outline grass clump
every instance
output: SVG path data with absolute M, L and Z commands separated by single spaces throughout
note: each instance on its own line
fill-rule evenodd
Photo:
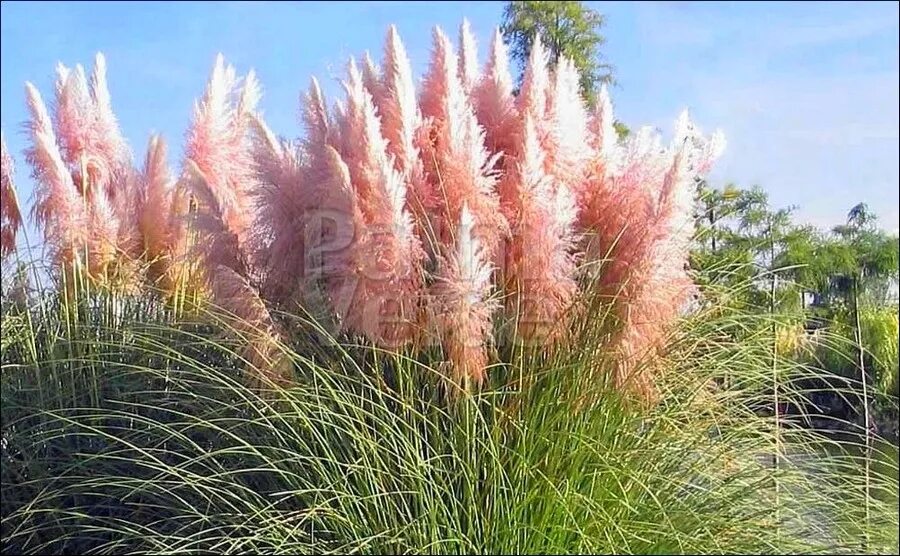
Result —
M 765 408 L 771 406 L 768 324 L 759 317 L 703 312 L 689 319 L 668 342 L 668 354 L 657 362 L 661 403 L 647 408 L 604 381 L 595 351 L 588 348 L 538 355 L 510 349 L 482 389 L 445 396 L 450 385 L 427 356 L 412 357 L 336 340 L 309 329 L 305 339 L 279 347 L 297 375 L 294 386 L 251 389 L 242 379 L 241 348 L 207 318 L 175 321 L 147 299 L 97 295 L 90 310 L 68 323 L 60 305 L 5 315 L 2 363 L 2 553 L 464 553 L 680 553 L 889 552 L 897 550 L 897 458 L 872 467 L 866 490 L 854 441 L 830 440 L 782 415 L 777 430 Z M 800 399 L 805 368 L 783 363 L 780 399 Z M 741 343 L 727 340 L 741 331 Z

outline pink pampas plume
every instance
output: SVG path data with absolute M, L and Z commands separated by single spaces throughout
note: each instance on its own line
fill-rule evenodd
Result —
M 545 147 L 547 155 L 544 166 L 552 176 L 558 187 L 565 187 L 577 198 L 584 197 L 581 191 L 585 186 L 586 178 L 592 153 L 589 148 L 588 117 L 580 91 L 579 74 L 574 64 L 563 56 L 556 67 L 549 111 L 549 131 Z
M 228 267 L 241 276 L 247 277 L 249 273 L 248 262 L 242 249 L 237 235 L 228 226 L 225 216 L 225 211 L 211 186 L 207 177 L 193 161 L 188 158 L 179 185 L 184 188 L 192 197 L 197 210 L 189 215 L 189 223 L 198 238 L 190 256 L 197 255 L 202 262 L 208 280 L 212 281 L 212 274 L 217 267 Z
M 333 226 L 323 229 L 322 242 L 326 249 L 322 249 L 320 265 L 324 283 L 334 311 L 341 320 L 341 327 L 357 330 L 361 328 L 363 319 L 359 318 L 359 307 L 364 305 L 366 289 L 360 286 L 360 275 L 367 264 L 367 247 L 370 240 L 365 220 L 352 185 L 350 172 L 337 150 L 328 144 L 322 148 L 323 180 L 322 185 L 329 192 L 322 205 L 333 218 Z
M 622 326 L 610 345 L 616 354 L 616 372 L 614 380 L 618 386 L 635 389 L 651 400 L 655 395 L 652 381 L 645 366 L 639 364 L 656 349 L 662 347 L 665 336 L 676 320 L 680 309 L 690 290 L 691 281 L 685 270 L 688 255 L 689 231 L 672 234 L 669 226 L 672 222 L 684 219 L 683 210 L 675 201 L 680 189 L 688 185 L 684 179 L 683 153 L 677 153 L 664 179 L 658 205 L 654 213 L 649 215 L 648 229 L 643 231 L 624 232 L 620 241 L 625 240 L 617 250 L 619 259 L 627 259 L 630 268 L 617 272 L 616 261 L 610 271 L 610 277 L 605 280 L 609 294 L 618 294 L 618 316 Z M 617 282 L 612 282 L 615 276 L 628 273 Z
M 310 152 L 327 145 L 336 145 L 335 131 L 329 119 L 324 98 L 317 80 L 312 77 L 310 88 L 304 99 L 302 117 L 307 135 L 307 141 L 310 145 Z
M 334 115 L 333 120 L 335 124 L 335 128 L 334 133 L 335 137 L 339 136 L 340 126 L 345 119 L 346 115 L 346 109 L 343 103 L 340 99 L 336 99 L 334 103 L 333 108 L 333 113 Z M 335 142 L 334 145 L 336 149 L 337 142 Z
M 615 121 L 612 103 L 607 86 L 603 84 L 600 88 L 595 107 L 589 118 L 589 145 L 601 158 L 605 159 L 611 173 L 615 171 L 616 165 L 612 164 L 616 155 L 617 133 L 614 125 Z
M 521 159 L 514 170 L 512 178 L 516 184 L 516 197 L 510 212 L 510 222 L 512 233 L 506 253 L 506 265 L 504 274 L 507 312 L 515 318 L 515 339 L 533 345 L 558 340 L 567 329 L 568 310 L 577 292 L 577 285 L 574 279 L 575 260 L 571 252 L 574 245 L 573 227 L 576 215 L 574 200 L 568 188 L 560 186 L 554 187 L 553 177 L 545 173 L 543 156 L 530 115 L 526 115 Z
M 488 361 L 487 348 L 491 338 L 491 317 L 498 304 L 490 297 L 492 271 L 486 252 L 475 234 L 475 221 L 473 215 L 464 204 L 460 212 L 460 220 L 457 226 L 457 239 L 454 245 L 449 246 L 441 259 L 435 282 L 431 288 L 431 319 L 452 369 L 453 376 L 457 383 L 470 383 L 479 384 L 483 381 Z
M 164 140 L 158 135 L 154 135 L 149 139 L 142 178 L 143 193 L 141 206 L 140 227 L 146 257 L 151 260 L 164 257 L 168 254 L 171 238 L 171 231 L 166 224 L 171 213 L 175 181 L 167 162 L 167 148 Z
M 655 395 L 649 371 L 639 364 L 660 347 L 691 290 L 691 281 L 686 269 L 692 231 L 692 180 L 698 169 L 707 170 L 722 149 L 721 135 L 709 144 L 698 137 L 688 141 L 690 123 L 683 115 L 676 126 L 676 137 L 671 148 L 664 150 L 657 135 L 645 128 L 636 133 L 613 159 L 595 161 L 584 220 L 595 237 L 588 247 L 588 258 L 603 261 L 597 284 L 600 294 L 614 304 L 620 327 L 610 346 L 616 354 L 615 384 L 635 389 L 649 399 Z M 608 157 L 613 149 L 603 136 L 611 126 L 602 122 L 595 124 L 594 143 L 599 158 Z M 609 108 L 601 105 L 601 116 L 605 119 Z
M 389 28 L 384 48 L 383 79 L 380 89 L 381 94 L 373 96 L 380 115 L 383 136 L 388 142 L 388 153 L 393 156 L 395 168 L 402 173 L 408 186 L 407 207 L 414 219 L 417 235 L 429 253 L 433 253 L 433 240 L 430 236 L 431 223 L 427 215 L 437 206 L 437 198 L 425 178 L 424 167 L 417 144 L 417 135 L 425 132 L 421 113 L 417 104 L 415 86 L 409 59 L 394 25 Z
M 364 223 L 366 241 L 350 249 L 365 247 L 367 254 L 364 267 L 353 269 L 358 279 L 359 303 L 353 303 L 345 316 L 346 328 L 365 335 L 381 345 L 400 345 L 413 340 L 419 302 L 420 278 L 418 272 L 422 254 L 421 246 L 413 231 L 412 219 L 406 208 L 407 185 L 402 174 L 397 171 L 387 151 L 387 143 L 381 133 L 381 127 L 372 98 L 365 89 L 360 75 L 352 59 L 349 66 L 349 80 L 344 84 L 347 94 L 347 110 L 341 133 L 341 156 L 347 166 L 355 198 Z
M 104 189 L 93 193 L 90 198 L 88 249 L 88 267 L 92 275 L 96 277 L 105 277 L 108 267 L 116 260 L 120 236 L 119 232 L 120 222 Z
M 578 230 L 586 230 L 590 225 L 590 217 L 588 211 L 596 188 L 605 188 L 609 186 L 608 181 L 618 174 L 620 162 L 620 154 L 612 104 L 607 87 L 604 83 L 600 89 L 595 107 L 589 118 L 588 129 L 588 144 L 594 155 L 588 163 L 588 175 L 583 187 L 579 188 L 575 191 L 579 212 Z
M 537 302 L 527 298 L 524 303 L 542 305 L 548 310 L 544 317 L 563 314 L 574 293 L 572 278 L 574 263 L 571 258 L 574 219 L 577 212 L 573 205 L 582 196 L 592 154 L 588 144 L 588 123 L 579 88 L 579 75 L 574 65 L 564 57 L 559 61 L 552 82 L 547 69 L 547 53 L 537 38 L 531 53 L 518 103 L 521 118 L 517 123 L 508 147 L 505 171 L 499 189 L 503 210 L 510 222 L 517 221 L 520 233 L 539 243 L 536 252 L 550 258 L 536 259 L 547 275 L 535 281 L 533 287 L 548 295 L 545 301 Z M 522 279 L 521 274 L 530 265 L 518 260 L 519 256 L 529 257 L 535 254 L 533 244 L 523 252 L 513 243 L 513 251 L 507 258 L 509 286 Z M 529 341 L 547 335 L 523 330 Z M 536 168 L 533 163 L 539 160 L 543 167 Z M 522 303 L 517 295 L 511 302 Z M 536 298 L 539 293 L 531 293 L 528 298 Z M 527 317 L 536 320 L 536 313 Z M 531 309 L 518 307 L 528 313 Z
M 94 125 L 97 138 L 97 149 L 109 166 L 111 175 L 120 179 L 131 170 L 131 156 L 127 143 L 121 134 L 116 117 L 113 112 L 106 77 L 106 61 L 102 53 L 97 53 L 91 80 L 91 93 L 94 109 Z M 116 192 L 114 191 L 110 194 L 115 198 Z
M 418 150 L 414 143 L 415 133 L 422 124 L 422 116 L 417 104 L 415 86 L 410 63 L 404 46 L 397 32 L 396 27 L 391 25 L 384 46 L 383 79 L 380 89 L 382 95 L 373 95 L 380 114 L 383 135 L 388 142 L 388 152 L 394 157 L 395 165 L 401 172 L 414 173 L 416 166 L 421 164 L 418 160 Z
M 252 114 L 260 97 L 259 85 L 252 70 L 244 79 L 240 88 L 233 66 L 225 66 L 224 57 L 220 54 L 217 58 L 205 93 L 201 101 L 195 103 L 193 120 L 187 135 L 186 160 L 194 163 L 204 177 L 222 212 L 223 223 L 228 231 L 236 237 L 239 249 L 246 251 L 251 248 L 248 244 L 250 227 L 255 217 L 253 193 L 257 186 L 249 126 Z
M 485 128 L 485 145 L 491 153 L 513 153 L 515 137 L 519 131 L 518 115 L 513 94 L 513 81 L 509 70 L 507 50 L 499 29 L 495 29 L 491 45 L 491 52 L 483 75 L 472 93 L 474 105 L 478 121 Z
M 534 40 L 524 74 L 521 89 L 516 101 L 518 111 L 524 115 L 529 112 L 534 119 L 539 140 L 542 144 L 545 140 L 548 110 L 552 95 L 552 86 L 548 67 L 549 56 L 538 34 Z
M 466 94 L 471 94 L 478 80 L 478 70 L 477 47 L 476 41 L 468 20 L 464 18 L 459 30 L 459 76 Z
M 68 79 L 69 74 L 71 70 L 64 65 L 60 62 L 57 62 L 55 69 L 57 75 L 57 79 L 55 83 L 55 90 L 56 98 L 60 98 L 63 93 L 64 88 Z
M 433 32 L 434 42 L 429 68 L 422 82 L 422 88 L 419 94 L 419 106 L 423 119 L 420 132 L 416 133 L 414 137 L 423 164 L 424 182 L 420 193 L 416 199 L 424 208 L 427 218 L 427 226 L 435 236 L 443 233 L 442 226 L 445 215 L 441 214 L 440 206 L 443 200 L 442 181 L 440 165 L 441 154 L 446 148 L 445 128 L 446 124 L 446 95 L 452 79 L 458 80 L 458 65 L 449 41 L 442 31 L 436 27 Z M 432 253 L 439 251 L 437 246 L 442 241 L 439 237 L 434 240 L 435 248 Z
M 66 81 L 57 89 L 61 92 L 57 97 L 56 120 L 59 143 L 75 183 L 84 199 L 87 215 L 87 261 L 89 272 L 94 277 L 104 275 L 109 264 L 115 259 L 119 236 L 119 215 L 114 212 L 111 194 L 117 189 L 113 184 L 116 180 L 115 167 L 117 162 L 109 159 L 103 149 L 104 139 L 98 126 L 97 110 L 89 90 L 86 76 L 81 65 L 77 65 L 72 72 L 61 66 L 57 69 L 61 81 L 64 76 Z
M 456 87 L 457 98 L 463 95 L 458 73 L 458 61 L 449 40 L 439 27 L 435 27 L 433 33 L 433 47 L 428 70 L 423 80 L 419 100 L 419 105 L 423 119 L 422 132 L 415 135 L 424 167 L 428 192 L 431 196 L 426 204 L 433 217 L 443 197 L 441 180 L 440 159 L 447 146 L 447 134 L 446 129 L 448 92 L 451 87 Z
M 362 73 L 362 78 L 363 84 L 367 92 L 374 98 L 378 98 L 383 96 L 380 71 L 372 59 L 369 52 L 365 51 L 363 56 Z
M 431 117 L 429 141 L 422 152 L 426 160 L 426 175 L 437 195 L 439 206 L 434 214 L 439 241 L 444 245 L 456 244 L 455 230 L 460 220 L 460 211 L 465 203 L 475 220 L 474 234 L 493 261 L 498 256 L 501 240 L 508 236 L 508 224 L 499 209 L 500 205 L 495 189 L 496 179 L 492 171 L 500 154 L 489 156 L 484 144 L 484 131 L 479 124 L 458 75 L 456 57 L 447 38 L 437 27 L 434 33 L 435 44 L 431 63 L 422 94 L 423 113 Z M 434 164 L 427 163 L 429 156 Z
M 61 156 L 49 115 L 38 91 L 31 83 L 26 83 L 26 94 L 30 117 L 28 127 L 32 137 L 32 145 L 26 152 L 26 159 L 32 167 L 32 176 L 36 180 L 34 214 L 35 220 L 42 229 L 45 240 L 51 252 L 51 257 L 62 267 L 84 259 L 88 220 L 87 206 L 73 182 L 72 177 Z
M 419 98 L 420 107 L 423 117 L 440 122 L 446 119 L 446 98 L 453 81 L 459 82 L 458 61 L 448 38 L 438 26 L 433 29 L 433 46 L 428 70 L 422 82 L 422 88 Z
M 522 153 L 525 121 L 530 118 L 539 144 L 544 153 L 542 157 L 546 168 L 548 161 L 547 150 L 551 145 L 548 139 L 552 123 L 548 115 L 548 97 L 552 91 L 547 65 L 547 54 L 541 43 L 540 38 L 536 36 L 527 65 L 521 90 L 515 101 L 515 110 L 518 115 L 510 124 L 505 136 L 504 147 L 503 171 L 498 186 L 498 193 L 502 210 L 507 219 L 511 219 L 519 198 L 519 185 L 514 161 L 523 159 Z
M 131 166 L 131 155 L 112 111 L 106 76 L 106 63 L 102 54 L 98 52 L 89 88 L 84 69 L 79 64 L 71 71 L 60 63 L 57 67 L 58 80 L 56 86 L 56 128 L 63 158 L 71 172 L 73 181 L 87 201 L 89 228 L 90 257 L 88 262 L 92 273 L 103 271 L 111 264 L 118 268 L 123 261 L 116 256 L 122 253 L 136 259 L 139 255 L 140 245 L 136 210 L 137 178 Z
M 152 282 L 157 283 L 165 290 L 172 291 L 175 287 L 182 260 L 186 254 L 187 230 L 185 221 L 188 210 L 184 191 L 180 190 L 168 164 L 166 142 L 158 135 L 152 135 L 149 141 L 143 170 L 139 178 L 140 184 L 138 224 L 143 256 L 149 263 L 149 277 Z
M 13 182 L 14 170 L 13 161 L 8 152 L 4 136 L 0 132 L 0 258 L 4 258 L 15 250 L 17 232 L 22 222 L 18 201 Z
M 198 236 L 197 249 L 203 261 L 204 274 L 213 302 L 225 312 L 226 321 L 244 344 L 241 353 L 248 363 L 246 378 L 251 387 L 291 384 L 292 365 L 280 347 L 280 333 L 270 313 L 249 280 L 248 256 L 251 214 L 236 215 L 235 211 L 251 206 L 256 180 L 253 152 L 249 127 L 256 125 L 257 141 L 269 142 L 260 174 L 281 184 L 286 170 L 283 165 L 288 155 L 281 144 L 275 144 L 271 132 L 251 113 L 258 99 L 257 85 L 252 73 L 248 76 L 235 107 L 229 104 L 227 95 L 235 90 L 233 68 L 225 68 L 221 55 L 217 61 L 204 102 L 195 109 L 195 123 L 189 136 L 189 152 L 181 185 L 193 195 L 198 207 L 190 221 Z M 230 154 L 238 158 L 229 162 L 234 166 L 216 167 L 214 163 L 221 162 Z M 207 175 L 196 160 L 212 165 Z
M 87 171 L 87 184 L 91 187 L 105 188 L 109 199 L 114 203 L 120 191 L 128 186 L 127 177 L 131 168 L 130 153 L 126 142 L 122 136 L 112 109 L 106 78 L 106 63 L 102 53 L 97 53 L 90 88 L 83 67 L 78 64 L 72 72 L 62 64 L 58 65 L 56 120 L 58 137 L 64 158 L 74 174 L 73 179 L 82 188 L 82 172 Z
M 212 269 L 210 279 L 210 288 L 217 306 L 224 311 L 224 318 L 243 345 L 240 353 L 247 363 L 245 380 L 251 388 L 264 388 L 275 385 L 280 386 L 289 386 L 292 382 L 293 365 L 281 348 L 281 334 L 270 313 L 256 291 L 245 278 L 229 267 L 219 266 Z
M 340 315 L 346 314 L 352 294 L 339 294 L 337 290 L 353 281 L 349 277 L 362 262 L 355 257 L 364 255 L 356 248 L 357 242 L 365 242 L 365 223 L 350 180 L 349 171 L 337 150 L 341 144 L 341 127 L 347 127 L 347 113 L 340 100 L 336 102 L 336 115 L 333 121 L 329 118 L 318 82 L 313 79 L 304 101 L 302 117 L 307 136 L 303 144 L 306 160 L 301 176 L 302 184 L 296 204 L 302 212 L 304 246 L 303 275 L 308 284 L 314 282 L 331 292 L 336 311 Z
M 675 146 L 686 142 L 686 170 L 690 175 L 690 177 L 707 175 L 713 164 L 723 153 L 726 145 L 724 135 L 719 129 L 707 139 L 690 119 L 689 110 L 684 110 L 676 121 L 673 142 Z
M 261 269 L 264 276 L 261 291 L 264 297 L 279 304 L 285 303 L 299 291 L 306 288 L 309 277 L 304 263 L 308 245 L 305 231 L 306 221 L 306 212 L 314 206 L 314 183 L 304 173 L 301 155 L 296 146 L 277 139 L 258 115 L 251 120 L 255 143 L 255 156 L 258 169 L 260 186 L 257 195 L 259 209 L 253 233 L 261 237 L 254 242 L 258 247 L 254 254 L 256 266 Z
M 92 147 L 97 141 L 94 133 L 94 112 L 86 77 L 83 69 L 79 64 L 71 71 L 60 64 L 57 68 L 58 77 L 55 119 L 60 149 L 65 161 L 72 170 L 75 182 L 83 194 L 85 186 L 95 185 L 105 188 L 111 174 L 104 160 L 92 152 Z
M 91 82 L 91 97 L 93 109 L 93 132 L 96 138 L 93 148 L 97 152 L 96 156 L 103 160 L 109 174 L 105 187 L 115 215 L 119 222 L 117 237 L 117 251 L 136 259 L 141 255 L 141 243 L 139 225 L 139 215 L 135 209 L 139 205 L 140 185 L 140 177 L 132 165 L 132 156 L 127 143 L 122 135 L 112 107 L 106 76 L 106 60 L 102 53 L 96 53 Z

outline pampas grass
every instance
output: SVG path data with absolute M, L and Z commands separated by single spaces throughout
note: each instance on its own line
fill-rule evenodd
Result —
M 440 345 L 453 376 L 481 381 L 493 357 L 482 348 L 509 340 L 536 350 L 553 350 L 564 340 L 579 297 L 599 292 L 619 322 L 606 347 L 618 353 L 617 383 L 654 397 L 653 377 L 642 359 L 655 357 L 692 289 L 685 269 L 690 238 L 692 181 L 708 172 L 725 144 L 718 134 L 707 140 L 683 113 L 670 146 L 646 128 L 624 143 L 616 140 L 609 92 L 604 88 L 595 107 L 585 107 L 575 66 L 563 57 L 551 72 L 547 51 L 537 37 L 527 65 L 521 92 L 514 97 L 505 46 L 496 31 L 487 64 L 479 73 L 475 40 L 468 22 L 461 24 L 459 49 L 436 27 L 429 67 L 417 92 L 408 57 L 395 27 L 388 29 L 381 68 L 366 53 L 360 68 L 349 62 L 343 97 L 330 108 L 314 78 L 300 109 L 306 136 L 294 142 L 278 138 L 256 110 L 261 89 L 252 70 L 242 80 L 219 54 L 202 98 L 195 104 L 181 170 L 173 178 L 162 138 L 151 137 L 143 170 L 135 169 L 111 109 L 104 58 L 98 55 L 89 88 L 82 66 L 57 68 L 55 130 L 37 91 L 28 85 L 33 146 L 27 154 L 39 183 L 35 215 L 59 268 L 84 267 L 91 278 L 127 275 L 133 284 L 144 281 L 178 296 L 188 290 L 215 296 L 217 268 L 228 268 L 242 280 L 242 289 L 269 307 L 313 315 L 328 326 L 383 348 L 421 350 Z M 473 309 L 496 295 L 504 312 Z M 449 322 L 465 323 L 451 332 Z

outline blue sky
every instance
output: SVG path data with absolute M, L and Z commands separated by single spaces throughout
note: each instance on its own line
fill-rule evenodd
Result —
M 850 207 L 861 200 L 871 204 L 888 230 L 898 229 L 900 63 L 897 3 L 762 3 L 714 2 L 643 3 L 587 2 L 607 16 L 605 57 L 616 66 L 619 85 L 612 93 L 617 115 L 630 126 L 653 125 L 668 133 L 678 112 L 687 106 L 702 129 L 723 128 L 729 147 L 711 177 L 715 184 L 761 185 L 776 206 L 798 205 L 798 218 L 823 227 L 841 222 Z M 137 156 L 142 157 L 150 132 L 162 132 L 179 158 L 194 99 L 201 95 L 217 51 L 242 74 L 254 67 L 265 89 L 261 108 L 276 133 L 299 137 L 298 96 L 315 74 L 333 100 L 347 58 L 369 49 L 379 58 L 387 26 L 396 23 L 409 52 L 417 78 L 426 68 L 433 25 L 440 25 L 454 37 L 463 17 L 469 18 L 479 40 L 482 61 L 492 29 L 501 19 L 503 2 L 456 2 L 142 3 L 138 2 L 68 3 L 3 1 L 0 13 L 0 121 L 17 164 L 17 180 L 22 196 L 30 200 L 31 185 L 21 152 L 26 146 L 21 124 L 26 120 L 23 84 L 30 79 L 47 97 L 52 90 L 55 62 L 90 65 L 97 50 L 106 54 L 114 109 Z

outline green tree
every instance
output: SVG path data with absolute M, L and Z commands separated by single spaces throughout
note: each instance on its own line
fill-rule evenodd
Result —
M 615 121 L 614 126 L 615 130 L 619 139 L 624 139 L 630 135 L 630 128 L 625 124 L 619 121 Z
M 549 52 L 551 68 L 555 67 L 561 56 L 570 59 L 579 70 L 581 77 L 581 91 L 590 105 L 594 103 L 601 83 L 613 84 L 614 80 L 611 65 L 603 61 L 600 51 L 606 40 L 600 31 L 605 23 L 605 16 L 576 1 L 515 1 L 506 3 L 501 28 L 505 41 L 510 45 L 510 53 L 520 66 L 519 83 L 522 79 L 535 37 L 538 33 Z
M 848 214 L 846 224 L 837 226 L 833 230 L 839 246 L 846 251 L 843 259 L 844 265 L 837 268 L 835 287 L 837 293 L 847 295 L 855 287 L 865 303 L 882 304 L 886 302 L 886 296 L 891 284 L 898 279 L 898 238 L 888 234 L 877 228 L 877 217 L 864 202 L 852 207 Z
M 759 288 L 759 274 L 772 266 L 767 223 L 771 216 L 766 193 L 757 187 L 747 190 L 728 183 L 724 189 L 711 188 L 704 180 L 697 184 L 695 219 L 696 231 L 695 248 L 692 254 L 693 267 L 699 272 L 698 278 L 703 282 L 712 282 L 734 290 L 733 302 L 746 308 L 762 308 L 766 303 L 768 294 Z M 786 223 L 779 220 L 779 225 L 783 227 Z M 782 214 L 782 220 L 787 219 L 787 214 Z M 752 283 L 756 287 L 745 287 Z
M 876 306 L 880 300 L 872 293 L 884 289 L 885 283 L 896 282 L 898 275 L 898 241 L 896 236 L 890 236 L 876 227 L 876 217 L 863 202 L 849 210 L 846 224 L 835 227 L 833 231 L 836 237 L 834 250 L 839 256 L 835 258 L 834 275 L 831 286 L 835 293 L 846 300 L 852 315 L 852 325 L 857 354 L 857 364 L 864 390 L 867 384 L 865 346 L 870 343 L 863 336 L 861 305 L 868 303 Z M 864 391 L 864 409 L 868 423 L 868 398 Z

